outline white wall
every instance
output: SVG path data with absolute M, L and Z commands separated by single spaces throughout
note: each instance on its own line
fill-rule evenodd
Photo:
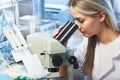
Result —
M 120 0 L 114 0 L 114 4 L 113 4 L 115 11 L 115 12 L 120 13 Z
M 51 3 L 58 4 L 62 4 L 66 5 L 69 0 L 45 0 L 45 3 Z

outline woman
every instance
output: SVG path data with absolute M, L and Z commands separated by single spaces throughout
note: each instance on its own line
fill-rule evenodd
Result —
M 75 53 L 76 58 L 77 57 L 79 65 L 79 71 L 82 72 L 87 75 L 91 75 L 92 79 L 93 80 L 120 80 L 120 75 L 119 77 L 120 71 L 120 32 L 117 25 L 114 13 L 112 9 L 105 0 L 70 0 L 68 4 L 70 8 L 71 12 L 72 15 L 75 20 L 75 22 L 78 26 L 78 28 L 85 38 L 80 45 L 78 49 Z M 56 31 L 55 36 L 57 32 L 58 31 Z M 74 80 L 78 80 L 80 79 L 76 79 Z M 77 74 L 78 76 L 80 75 L 78 74 Z

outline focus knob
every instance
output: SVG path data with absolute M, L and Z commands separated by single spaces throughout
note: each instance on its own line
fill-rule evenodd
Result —
M 63 60 L 61 56 L 57 55 L 56 55 L 52 57 L 52 62 L 55 67 L 58 67 L 62 65 L 63 64 Z
M 75 56 L 71 56 L 68 58 L 68 62 L 71 64 L 74 64 L 76 61 L 76 57 Z

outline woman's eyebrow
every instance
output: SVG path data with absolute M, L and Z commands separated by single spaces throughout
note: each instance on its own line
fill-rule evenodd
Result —
M 73 19 L 82 20 L 86 20 L 80 17 L 78 17 Z
M 74 19 L 80 20 L 78 19 L 82 20 L 86 20 L 80 17 L 73 17 L 72 15 L 73 20 Z

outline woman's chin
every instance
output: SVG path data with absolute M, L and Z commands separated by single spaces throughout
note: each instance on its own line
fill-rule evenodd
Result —
M 83 36 L 89 38 L 90 36 L 91 35 L 83 34 Z

